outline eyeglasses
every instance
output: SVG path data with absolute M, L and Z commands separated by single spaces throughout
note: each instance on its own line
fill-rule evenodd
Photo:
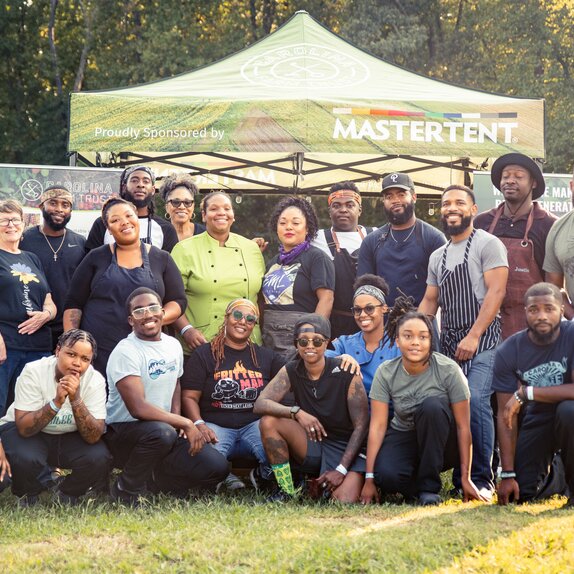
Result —
M 9 219 L 0 219 L 0 227 L 9 227 L 10 224 L 14 225 L 15 227 L 19 226 L 23 224 L 23 220 L 19 218 L 11 218 Z
M 375 305 L 371 304 L 369 304 L 364 307 L 354 306 L 350 309 L 355 317 L 359 317 L 363 311 L 369 316 L 373 315 L 377 307 L 382 307 L 385 305 L 379 304 Z
M 296 339 L 296 343 L 300 346 L 304 348 L 308 346 L 311 342 L 315 348 L 318 348 L 322 346 L 326 341 L 327 340 L 321 337 L 313 337 L 312 339 L 302 338 Z
M 253 325 L 257 323 L 257 316 L 256 316 L 252 314 L 245 314 L 238 310 L 234 310 L 231 314 L 235 321 L 240 321 L 244 318 L 247 324 Z
M 137 308 L 132 310 L 132 315 L 135 319 L 139 319 L 144 318 L 147 313 L 152 315 L 159 314 L 162 310 L 162 306 L 157 304 Z
M 186 208 L 189 208 L 193 206 L 195 202 L 193 201 L 195 200 L 185 200 L 175 199 L 171 199 L 166 202 L 171 204 L 174 208 L 178 208 L 179 207 L 183 204 Z

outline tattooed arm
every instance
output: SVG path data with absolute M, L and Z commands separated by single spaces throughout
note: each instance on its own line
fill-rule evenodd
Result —
M 63 314 L 63 327 L 64 331 L 76 328 L 80 328 L 80 326 L 82 315 L 82 310 L 73 308 L 71 309 L 66 309 Z
M 18 432 L 23 437 L 27 438 L 33 436 L 42 430 L 57 415 L 56 411 L 51 408 L 49 402 L 36 411 L 24 411 L 15 409 L 15 421 Z M 59 409 L 61 405 L 57 397 L 53 401 Z
M 100 439 L 105 429 L 105 421 L 102 419 L 96 419 L 89 411 L 84 403 L 80 398 L 71 403 L 74 417 L 78 431 L 84 440 L 89 444 L 94 444 Z
M 271 380 L 261 393 L 257 399 L 254 406 L 254 414 L 261 415 L 269 415 L 284 418 L 290 418 L 290 407 L 280 404 L 281 401 L 291 389 L 290 381 L 285 367 L 282 367 L 275 377 Z
M 360 450 L 367 434 L 369 423 L 369 412 L 368 401 L 365 389 L 362 380 L 361 376 L 354 376 L 349 387 L 347 398 L 347 405 L 350 417 L 353 423 L 354 429 L 340 462 L 341 465 L 347 468 L 352 464 Z

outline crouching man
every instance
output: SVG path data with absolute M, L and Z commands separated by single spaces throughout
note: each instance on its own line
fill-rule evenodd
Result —
M 361 377 L 343 369 L 341 358 L 325 358 L 325 351 L 330 338 L 330 325 L 328 320 L 318 314 L 307 314 L 295 324 L 295 343 L 298 353 L 298 357 L 282 368 L 261 393 L 254 406 L 254 412 L 263 416 L 260 423 L 262 442 L 280 488 L 269 500 L 282 502 L 293 498 L 296 493 L 291 473 L 290 460 L 296 462 L 302 472 L 317 475 L 319 488 L 339 501 L 352 503 L 358 501 L 364 480 L 365 460 L 359 454 L 363 448 L 369 422 L 368 400 Z M 293 392 L 296 404 L 292 407 L 282 405 L 281 401 L 289 391 Z
M 56 495 L 61 502 L 73 504 L 91 488 L 103 487 L 107 478 L 111 458 L 105 444 L 100 439 L 104 431 L 106 392 L 105 379 L 90 365 L 97 352 L 95 340 L 89 332 L 73 329 L 61 334 L 54 355 L 26 364 L 16 384 L 14 402 L 0 421 L 0 433 L 5 452 L 11 467 L 12 477 L 12 492 L 19 497 L 21 506 L 30 506 L 37 503 L 40 492 L 46 488 L 45 476 L 48 465 L 73 470 L 59 485 Z
M 124 470 L 110 488 L 112 500 L 131 505 L 138 505 L 139 497 L 145 494 L 147 487 L 185 497 L 191 489 L 214 491 L 216 487 L 228 474 L 228 464 L 226 458 L 205 442 L 202 434 L 190 419 L 180 416 L 180 390 L 179 379 L 183 371 L 183 353 L 180 343 L 174 338 L 162 333 L 163 310 L 159 296 L 151 289 L 140 287 L 131 293 L 126 303 L 132 333 L 118 344 L 110 356 L 107 367 L 109 390 L 106 421 L 108 425 L 105 439 L 114 457 L 114 464 Z
M 574 324 L 563 320 L 563 301 L 560 289 L 553 284 L 541 282 L 527 289 L 525 296 L 526 319 L 528 328 L 509 337 L 496 351 L 492 389 L 496 392 L 498 407 L 498 436 L 502 469 L 501 480 L 497 487 L 498 503 L 504 505 L 512 501 L 528 502 L 555 494 L 566 494 L 568 485 L 570 492 L 569 507 L 574 501 L 574 388 L 572 372 L 574 365 Z M 559 450 L 563 464 L 552 460 Z M 520 426 L 517 417 L 521 411 L 522 416 Z

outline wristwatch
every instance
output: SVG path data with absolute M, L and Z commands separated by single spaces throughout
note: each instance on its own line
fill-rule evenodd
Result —
M 300 408 L 302 407 L 294 405 L 296 406 L 292 406 L 290 410 L 290 415 L 293 420 L 297 419 L 296 418 L 296 414 L 302 409 Z

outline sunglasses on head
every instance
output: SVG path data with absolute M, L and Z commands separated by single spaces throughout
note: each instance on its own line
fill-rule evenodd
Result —
M 245 314 L 242 312 L 238 310 L 234 310 L 231 314 L 231 315 L 236 321 L 240 321 L 244 318 L 247 324 L 253 325 L 257 323 L 257 316 L 256 316 L 252 314 Z
M 326 341 L 324 338 L 316 336 L 311 339 L 305 338 L 300 338 L 296 339 L 296 344 L 304 348 L 308 346 L 311 342 L 312 343 L 314 347 L 318 348 L 322 346 Z
M 178 208 L 179 207 L 183 204 L 186 208 L 191 208 L 194 204 L 194 200 L 185 200 L 175 199 L 171 199 L 166 202 L 171 204 L 174 208 Z
M 148 313 L 152 315 L 158 314 L 162 311 L 162 306 L 158 304 L 155 304 L 147 306 L 138 308 L 132 310 L 132 316 L 137 319 L 143 318 Z
M 354 306 L 350 308 L 352 312 L 355 317 L 359 317 L 363 311 L 368 315 L 371 316 L 374 314 L 376 308 L 378 307 L 382 307 L 385 305 L 379 304 L 375 305 L 373 304 L 369 304 L 364 307 Z

